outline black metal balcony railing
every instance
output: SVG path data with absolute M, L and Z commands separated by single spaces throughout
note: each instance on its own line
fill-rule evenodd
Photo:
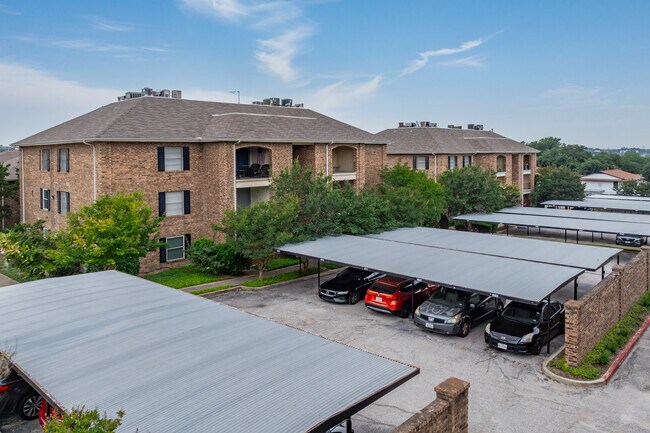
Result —
M 253 164 L 251 165 L 242 166 L 237 166 L 236 173 L 236 179 L 247 178 L 268 178 L 270 175 L 270 164 Z
M 523 170 L 530 170 L 530 164 L 524 164 L 523 166 Z

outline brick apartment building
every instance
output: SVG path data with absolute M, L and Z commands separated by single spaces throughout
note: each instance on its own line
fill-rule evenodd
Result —
M 537 150 L 523 144 L 490 131 L 477 130 L 475 125 L 468 125 L 473 129 L 447 128 L 439 128 L 428 122 L 406 124 L 401 123 L 398 128 L 387 129 L 376 134 L 377 139 L 387 141 L 388 165 L 407 164 L 417 170 L 425 170 L 431 178 L 436 179 L 447 170 L 468 165 L 474 165 L 493 170 L 500 181 L 505 184 L 513 184 L 518 186 L 522 196 L 522 202 L 527 204 L 534 185 Z
M 185 249 L 192 239 L 216 236 L 210 225 L 220 222 L 226 210 L 249 205 L 269 198 L 270 173 L 289 168 L 294 160 L 332 177 L 336 181 L 347 181 L 358 187 L 379 183 L 381 168 L 387 165 L 386 144 L 376 136 L 308 109 L 195 101 L 165 98 L 145 97 L 110 104 L 15 143 L 21 150 L 21 221 L 29 223 L 44 219 L 46 229 L 57 230 L 66 225 L 66 213 L 92 203 L 95 198 L 120 192 L 142 191 L 151 208 L 166 215 L 160 233 L 170 247 L 148 255 L 140 262 L 143 273 L 183 264 L 185 257 Z

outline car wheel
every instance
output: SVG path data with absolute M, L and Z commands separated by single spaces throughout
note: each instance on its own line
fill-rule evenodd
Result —
M 26 394 L 20 401 L 17 406 L 17 414 L 22 418 L 26 420 L 31 420 L 37 418 L 40 407 L 42 403 L 42 397 L 37 394 Z
M 353 305 L 357 303 L 359 300 L 359 291 L 357 290 L 353 290 L 349 295 L 348 300 L 349 304 Z
M 462 322 L 460 328 L 459 333 L 458 335 L 463 338 L 467 336 L 469 334 L 471 327 L 470 321 L 466 319 Z
M 404 305 L 402 309 L 400 311 L 400 317 L 402 318 L 406 318 L 410 315 L 411 311 L 410 305 L 406 304 L 408 305 Z
M 542 340 L 543 339 L 539 338 L 534 342 L 534 344 L 532 352 L 534 355 L 538 355 L 541 353 L 542 347 Z

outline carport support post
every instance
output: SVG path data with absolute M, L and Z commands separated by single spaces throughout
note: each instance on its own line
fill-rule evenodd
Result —
M 567 241 L 567 229 L 565 229 L 565 233 L 564 240 L 566 244 Z
M 605 271 L 604 264 L 601 268 L 601 280 L 605 278 Z
M 549 312 L 549 317 L 547 321 L 547 354 L 550 354 L 550 314 Z M 550 304 L 550 295 L 547 299 L 547 309 Z M 577 287 L 577 278 L 576 280 L 576 289 Z M 544 315 L 542 313 L 542 319 Z
M 617 257 L 617 265 L 620 264 L 620 254 L 618 254 Z
M 577 276 L 574 280 L 574 300 L 577 300 L 577 291 L 578 287 Z
M 580 243 L 579 242 L 579 230 L 576 230 L 576 244 Z
M 506 224 L 506 234 L 508 237 L 509 233 L 509 226 L 510 225 Z
M 317 291 L 319 295 L 320 293 L 320 284 L 321 286 L 320 279 L 320 271 L 321 273 L 320 266 L 320 259 L 318 259 L 317 262 L 317 274 L 318 272 L 317 281 Z

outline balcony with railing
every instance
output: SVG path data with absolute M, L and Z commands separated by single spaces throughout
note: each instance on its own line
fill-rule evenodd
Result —
M 244 188 L 268 187 L 270 183 L 271 157 L 271 150 L 260 147 L 248 147 L 237 149 L 235 158 L 236 162 L 235 168 L 236 188 Z
M 357 176 L 356 163 L 356 149 L 350 147 L 340 146 L 332 149 L 332 179 L 336 181 L 351 181 L 356 180 Z
M 497 157 L 496 172 L 497 170 L 496 176 L 499 177 L 505 177 L 506 175 L 506 160 L 505 156 L 501 155 Z
M 532 172 L 531 169 L 531 159 L 530 155 L 524 155 L 523 160 L 523 173 L 524 175 L 533 173 Z

